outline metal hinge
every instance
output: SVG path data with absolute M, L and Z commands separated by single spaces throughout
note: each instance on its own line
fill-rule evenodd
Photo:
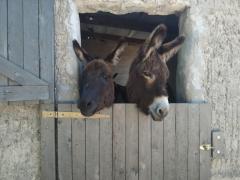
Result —
M 110 117 L 110 115 L 98 114 L 94 114 L 93 116 L 89 116 L 89 117 L 83 115 L 79 112 L 65 112 L 49 111 L 43 111 L 42 113 L 42 117 L 45 118 L 67 118 L 65 119 L 69 118 L 84 119 L 88 118 L 89 119 L 109 119 Z

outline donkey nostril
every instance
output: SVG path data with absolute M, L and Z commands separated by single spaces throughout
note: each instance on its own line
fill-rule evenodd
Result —
M 92 104 L 92 102 L 88 102 L 87 105 L 87 107 L 90 107 Z
M 161 109 L 159 109 L 159 114 L 162 115 L 163 115 L 163 110 Z

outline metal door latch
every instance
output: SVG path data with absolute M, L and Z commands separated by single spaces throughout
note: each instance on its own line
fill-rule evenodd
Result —
M 64 112 L 48 111 L 43 111 L 42 113 L 42 117 L 45 118 L 60 118 L 71 119 L 69 118 L 78 119 L 87 119 L 85 118 L 90 119 L 109 119 L 110 117 L 110 115 L 100 114 L 94 114 L 93 116 L 87 117 L 83 115 L 79 112 Z
M 200 150 L 207 151 L 209 151 L 215 148 L 210 144 L 203 144 L 201 145 L 200 146 Z

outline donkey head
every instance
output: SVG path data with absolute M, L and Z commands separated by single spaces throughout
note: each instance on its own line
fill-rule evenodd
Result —
M 126 43 L 122 41 L 120 41 L 116 48 L 104 59 L 91 57 L 78 43 L 75 39 L 73 42 L 73 46 L 75 53 L 80 61 L 83 63 L 84 67 L 82 74 L 79 80 L 79 86 L 80 100 L 78 106 L 82 114 L 86 116 L 91 116 L 96 112 L 106 107 L 111 106 L 114 100 L 114 85 L 112 67 L 113 66 L 117 65 L 120 59 L 119 57 L 124 50 Z
M 166 44 L 162 44 L 166 36 L 167 32 L 166 26 L 161 24 L 162 25 L 157 26 L 139 49 L 138 53 L 136 57 L 131 65 L 129 74 L 129 78 L 127 84 L 127 88 L 128 100 L 133 103 L 136 103 L 139 108 L 146 114 L 150 114 L 154 120 L 161 120 L 168 114 L 169 108 L 168 96 L 167 87 L 167 82 L 169 75 L 169 71 L 166 62 L 177 53 L 181 45 L 184 41 L 184 36 L 179 36 L 174 40 Z

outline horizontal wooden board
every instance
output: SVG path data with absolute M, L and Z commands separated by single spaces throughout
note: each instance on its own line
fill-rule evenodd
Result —
M 48 86 L 8 86 L 6 87 L 0 87 L 0 101 L 16 101 L 33 100 L 47 100 L 49 97 L 49 93 Z

